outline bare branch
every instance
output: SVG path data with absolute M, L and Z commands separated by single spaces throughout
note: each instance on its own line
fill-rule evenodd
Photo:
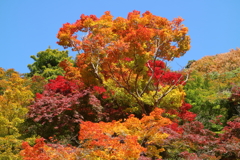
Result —
M 142 91 L 140 95 L 142 96 L 144 92 L 145 92 L 149 85 L 154 75 L 154 72 L 156 65 L 155 63 L 157 58 L 157 52 L 160 46 L 161 45 L 157 46 L 155 50 L 153 63 L 154 65 L 152 69 L 151 66 L 150 66 L 148 61 L 147 63 L 148 67 L 151 71 L 152 73 L 149 79 L 148 80 L 147 84 L 146 85 Z M 156 42 L 157 44 L 157 41 Z

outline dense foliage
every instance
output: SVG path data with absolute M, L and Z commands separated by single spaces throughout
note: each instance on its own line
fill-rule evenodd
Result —
M 60 51 L 56 49 L 53 49 L 49 48 L 44 51 L 39 52 L 36 56 L 32 55 L 31 58 L 35 61 L 33 64 L 29 64 L 28 67 L 30 71 L 30 73 L 27 73 L 27 76 L 31 77 L 36 76 L 40 76 L 45 78 L 46 79 L 53 79 L 57 77 L 57 75 L 63 75 L 64 73 L 63 69 L 57 65 L 61 62 L 66 59 L 66 60 L 73 61 L 70 59 L 72 58 L 68 56 L 68 51 Z
M 187 94 L 186 99 L 187 102 L 193 105 L 192 112 L 198 113 L 197 120 L 201 121 L 204 125 L 206 127 L 215 131 L 221 131 L 226 124 L 227 120 L 232 119 L 232 120 L 238 116 L 240 116 L 238 107 L 239 105 L 238 96 L 238 89 L 240 85 L 240 66 L 238 62 L 240 55 L 240 49 L 232 50 L 230 52 L 213 56 L 207 56 L 197 61 L 193 62 L 188 69 L 192 71 L 191 76 L 187 84 L 184 88 Z
M 190 49 L 190 38 L 187 34 L 189 29 L 183 25 L 180 17 L 170 21 L 165 18 L 154 15 L 148 11 L 141 15 L 139 11 L 133 11 L 128 14 L 127 18 L 118 17 L 114 20 L 109 11 L 99 18 L 94 15 L 87 16 L 83 15 L 74 23 L 65 23 L 57 35 L 59 45 L 77 52 L 76 59 L 74 63 L 67 51 L 54 50 L 49 48 L 31 57 L 36 61 L 28 66 L 31 72 L 21 75 L 12 69 L 6 70 L 0 68 L 0 159 L 47 160 L 75 160 L 79 159 L 92 160 L 98 159 L 109 160 L 117 160 L 134 159 L 138 160 L 177 159 L 211 160 L 240 159 L 240 67 L 237 62 L 240 58 L 240 49 L 232 50 L 228 53 L 204 57 L 197 61 L 191 60 L 183 71 L 171 71 L 166 65 L 166 61 L 170 61 L 183 55 Z
M 21 141 L 22 143 L 21 137 L 24 132 L 25 126 L 23 126 L 24 120 L 25 122 L 27 111 L 28 113 L 27 107 L 33 99 L 33 94 L 30 88 L 29 81 L 23 78 L 15 71 L 13 69 L 5 70 L 2 68 L 0 68 L 0 125 L 0 159 L 6 159 L 10 157 L 12 158 L 16 158 L 20 157 L 16 154 L 21 150 Z
M 73 51 L 78 51 L 76 68 L 71 72 L 68 70 L 73 67 L 67 67 L 68 62 L 63 65 L 66 71 L 66 77 L 72 77 L 75 75 L 70 75 L 78 70 L 80 74 L 76 74 L 76 79 L 81 79 L 86 86 L 96 85 L 100 87 L 104 87 L 108 91 L 114 90 L 116 99 L 122 99 L 121 106 L 129 105 L 129 109 L 140 114 L 149 114 L 153 109 L 151 106 L 157 107 L 165 96 L 172 91 L 176 93 L 174 98 L 165 98 L 171 101 L 175 100 L 176 107 L 181 107 L 181 97 L 183 97 L 183 93 L 178 85 L 182 84 L 183 76 L 176 73 L 167 73 L 169 72 L 162 61 L 158 59 L 168 60 L 172 60 L 185 54 L 190 48 L 190 38 L 187 34 L 188 28 L 181 24 L 183 18 L 175 18 L 173 21 L 169 21 L 165 18 L 154 15 L 147 11 L 141 15 L 139 11 L 134 11 L 129 13 L 127 19 L 120 17 L 114 19 L 110 12 L 105 12 L 105 14 L 99 18 L 94 15 L 87 16 L 83 15 L 73 24 L 65 23 L 56 36 L 59 38 L 58 44 L 66 48 L 71 47 Z M 87 33 L 82 39 L 77 36 L 79 32 Z M 158 79 L 163 76 L 165 81 Z M 124 104 L 129 102 L 132 104 Z

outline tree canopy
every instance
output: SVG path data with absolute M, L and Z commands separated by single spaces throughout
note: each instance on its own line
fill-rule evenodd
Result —
M 184 20 L 181 18 L 176 18 L 172 21 L 169 21 L 165 18 L 153 15 L 149 10 L 141 15 L 139 11 L 134 11 L 129 13 L 127 18 L 118 17 L 114 19 L 110 12 L 105 12 L 105 14 L 99 18 L 94 15 L 87 16 L 83 14 L 74 24 L 66 23 L 60 30 L 57 36 L 59 40 L 57 43 L 65 48 L 69 47 L 78 52 L 76 67 L 72 72 L 68 72 L 72 69 L 66 62 L 62 64 L 66 72 L 66 77 L 72 77 L 73 72 L 76 74 L 76 78 L 80 78 L 87 86 L 94 85 L 104 87 L 109 91 L 114 89 L 115 95 L 124 99 L 128 99 L 131 103 L 132 108 L 141 113 L 149 113 L 154 109 L 148 106 L 157 107 L 162 99 L 171 91 L 177 93 L 175 98 L 164 98 L 170 101 L 175 101 L 177 107 L 181 107 L 181 98 L 184 94 L 180 87 L 184 82 L 184 76 L 179 73 L 169 71 L 162 60 L 172 60 L 185 54 L 190 48 L 190 38 L 187 34 L 188 30 L 181 22 Z M 78 36 L 79 31 L 87 34 L 82 38 Z M 126 95 L 131 96 L 127 98 Z
M 35 61 L 33 64 L 29 64 L 28 67 L 30 71 L 31 72 L 26 75 L 30 77 L 35 76 L 41 76 L 47 79 L 53 79 L 57 77 L 57 75 L 63 75 L 64 72 L 62 68 L 58 66 L 60 62 L 64 60 L 73 61 L 68 55 L 68 51 L 60 51 L 56 49 L 51 49 L 50 47 L 44 51 L 38 52 L 36 56 L 34 55 L 31 56 L 31 58 Z

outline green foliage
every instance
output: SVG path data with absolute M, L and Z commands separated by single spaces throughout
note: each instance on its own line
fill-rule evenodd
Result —
M 44 51 L 39 52 L 38 51 L 37 56 L 32 55 L 31 58 L 35 61 L 33 64 L 29 64 L 28 67 L 30 71 L 30 73 L 25 74 L 29 77 L 37 76 L 41 76 L 47 79 L 47 80 L 51 79 L 55 79 L 57 76 L 58 75 L 62 75 L 64 74 L 64 70 L 60 67 L 58 66 L 61 61 L 66 60 L 73 62 L 73 60 L 68 55 L 68 51 L 60 51 L 57 49 L 51 49 L 49 48 Z
M 190 67 L 192 64 L 193 63 L 197 60 L 189 60 L 187 66 L 186 64 L 185 68 L 190 68 Z
M 214 89 L 215 83 L 205 76 L 205 77 L 201 74 L 198 72 L 193 72 L 189 80 L 185 86 L 186 96 L 186 102 L 191 104 L 194 107 L 190 110 L 198 114 L 196 118 L 196 119 L 204 124 L 207 128 L 217 131 L 221 130 L 223 127 L 224 123 L 226 123 L 228 116 L 228 111 L 229 105 L 228 100 L 224 97 L 227 97 L 223 94 L 219 94 L 218 90 Z M 217 124 L 213 124 L 210 120 L 215 120 L 218 115 L 222 115 L 221 122 Z
M 206 56 L 199 60 L 192 63 L 187 69 L 192 71 L 190 79 L 185 87 L 187 95 L 187 102 L 193 105 L 192 112 L 198 113 L 197 120 L 201 121 L 206 127 L 215 131 L 220 131 L 223 127 L 227 120 L 233 116 L 234 105 L 229 100 L 230 96 L 232 95 L 231 90 L 234 85 L 239 85 L 240 79 L 240 69 L 239 65 L 240 53 L 240 48 L 235 50 L 231 50 L 230 52 L 213 56 Z M 216 118 L 221 114 L 221 118 Z M 218 123 L 216 124 L 216 120 Z

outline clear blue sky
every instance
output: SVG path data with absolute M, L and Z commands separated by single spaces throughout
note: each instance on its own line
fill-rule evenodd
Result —
M 138 10 L 142 13 L 148 10 L 155 15 L 165 17 L 170 20 L 179 16 L 186 20 L 182 23 L 189 28 L 189 34 L 191 38 L 191 50 L 186 53 L 183 57 L 177 59 L 170 64 L 175 71 L 186 65 L 188 60 L 199 59 L 207 55 L 212 55 L 227 52 L 231 49 L 235 49 L 240 46 L 240 0 L 94 0 L 90 1 L 76 0 L 0 0 L 0 67 L 7 69 L 12 68 L 21 73 L 25 73 L 29 72 L 27 65 L 34 62 L 29 56 L 35 55 L 40 51 L 46 50 L 50 45 L 52 49 L 64 49 L 56 44 L 57 39 L 56 35 L 60 27 L 67 22 L 72 23 L 76 21 L 82 13 L 87 15 L 94 14 L 99 17 L 106 11 L 110 11 L 114 17 L 126 17 L 128 13 L 134 10 Z M 74 56 L 74 52 L 69 55 Z

